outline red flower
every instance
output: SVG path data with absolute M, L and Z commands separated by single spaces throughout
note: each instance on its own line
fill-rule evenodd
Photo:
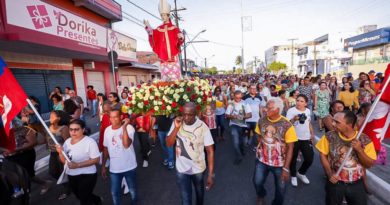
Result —
M 149 101 L 144 101 L 144 105 L 146 106 L 149 105 Z
M 192 94 L 191 97 L 192 100 L 194 100 L 198 97 L 197 96 L 196 94 Z
M 187 87 L 186 90 L 187 92 L 191 92 L 191 88 L 189 87 Z
M 201 90 L 202 87 L 200 86 L 197 87 Z
M 177 107 L 177 103 L 175 102 L 172 103 L 172 108 L 176 108 Z
M 128 97 L 128 101 L 132 101 L 132 97 Z
M 158 100 L 159 99 L 158 96 L 155 96 L 155 100 Z
M 162 105 L 161 109 L 164 110 L 166 110 L 166 105 Z
M 155 111 L 153 107 L 149 112 L 154 113 Z
M 137 88 L 140 89 L 141 87 L 140 83 L 139 85 L 138 83 Z
M 198 111 L 201 110 L 201 106 L 199 105 L 197 105 L 196 108 Z
M 151 88 L 149 88 L 149 92 L 153 92 L 153 89 Z
M 179 112 L 183 112 L 184 111 L 184 107 L 182 106 L 180 106 L 179 111 Z

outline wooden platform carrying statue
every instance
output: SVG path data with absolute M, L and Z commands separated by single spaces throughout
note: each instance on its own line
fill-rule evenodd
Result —
M 146 19 L 144 22 L 146 30 L 149 36 L 149 42 L 153 50 L 158 56 L 161 62 L 160 66 L 161 68 L 161 79 L 164 81 L 173 81 L 181 79 L 181 73 L 180 64 L 178 56 L 180 49 L 181 45 L 184 41 L 184 37 L 179 28 L 174 25 L 171 21 L 170 16 L 171 7 L 166 0 L 160 0 L 159 6 L 159 10 L 163 23 L 155 29 L 152 29 L 148 21 Z

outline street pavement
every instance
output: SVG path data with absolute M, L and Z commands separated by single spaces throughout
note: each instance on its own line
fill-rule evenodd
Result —
M 252 182 L 255 160 L 255 154 L 250 146 L 247 149 L 245 158 L 240 165 L 233 165 L 234 153 L 232 142 L 229 135 L 226 141 L 217 143 L 215 159 L 215 171 L 216 175 L 214 187 L 209 191 L 205 193 L 205 205 L 250 205 L 255 204 L 256 196 L 254 186 Z M 138 161 L 137 176 L 138 200 L 140 205 L 173 205 L 180 204 L 180 199 L 179 190 L 176 181 L 175 171 L 169 171 L 160 163 L 162 162 L 161 149 L 158 142 L 156 147 L 153 148 L 148 168 L 142 168 L 142 163 L 140 158 L 139 145 L 138 139 L 136 137 L 135 146 Z M 325 205 L 325 176 L 319 159 L 318 152 L 315 150 L 315 155 L 314 162 L 307 175 L 311 182 L 311 185 L 305 185 L 298 180 L 299 184 L 297 188 L 292 187 L 288 181 L 285 205 Z M 44 195 L 39 195 L 40 188 L 35 184 L 33 184 L 30 204 L 43 205 L 52 205 L 79 204 L 73 194 L 66 199 L 61 201 L 56 200 L 61 191 L 61 186 L 53 186 L 51 190 Z M 104 181 L 99 175 L 97 184 L 94 193 L 104 198 L 104 204 L 112 204 L 109 181 Z M 267 204 L 271 204 L 274 193 L 273 176 L 269 174 L 266 184 L 266 189 L 268 193 L 266 198 Z M 375 205 L 390 204 L 390 202 L 384 203 L 371 196 L 369 200 L 369 205 Z M 123 204 L 130 204 L 129 195 L 123 197 Z M 46 171 L 42 171 L 39 176 L 50 180 Z M 316 135 L 320 137 L 322 135 L 316 127 Z M 315 128 L 317 123 L 313 122 Z

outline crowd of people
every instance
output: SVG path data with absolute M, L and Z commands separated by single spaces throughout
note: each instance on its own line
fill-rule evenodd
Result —
M 349 73 L 340 80 L 330 74 L 314 76 L 309 72 L 306 76 L 261 74 L 241 75 L 219 75 L 207 77 L 213 92 L 213 102 L 199 113 L 194 103 L 188 102 L 180 116 L 129 115 L 122 112 L 122 106 L 132 94 L 127 87 L 121 88 L 119 93 L 112 92 L 107 95 L 95 91 L 92 85 L 87 86 L 87 107 L 75 91 L 68 87 L 62 92 L 60 87 L 56 87 L 49 97 L 53 101 L 49 129 L 54 136 L 55 141 L 45 132 L 30 107 L 26 107 L 13 124 L 12 133 L 16 142 L 16 151 L 3 150 L 3 155 L 8 159 L 17 163 L 26 168 L 31 178 L 42 186 L 41 194 L 46 194 L 52 183 L 36 177 L 34 169 L 35 155 L 34 145 L 46 143 L 50 152 L 49 173 L 57 181 L 65 170 L 69 180 L 62 184 L 62 192 L 57 200 L 63 200 L 73 193 L 79 200 L 81 204 L 102 204 L 102 199 L 93 193 L 98 176 L 98 168 L 103 179 L 110 178 L 112 200 L 115 205 L 121 204 L 122 186 L 125 186 L 125 192 L 130 194 L 131 204 L 136 204 L 139 197 L 137 193 L 136 170 L 138 166 L 134 146 L 135 136 L 139 142 L 143 168 L 148 167 L 151 148 L 159 138 L 162 148 L 163 164 L 169 170 L 175 169 L 183 205 L 191 205 L 193 188 L 196 195 L 196 204 L 203 204 L 205 190 L 211 189 L 214 183 L 215 172 L 214 167 L 216 143 L 221 143 L 231 136 L 235 157 L 231 162 L 239 166 L 246 154 L 245 147 L 249 146 L 256 154 L 256 159 L 253 183 L 257 196 L 256 204 L 263 204 L 267 192 L 264 185 L 269 173 L 273 173 L 274 179 L 275 196 L 272 204 L 283 204 L 287 180 L 293 187 L 298 187 L 298 180 L 304 184 L 311 184 L 306 174 L 314 160 L 314 147 L 319 151 L 321 162 L 328 180 L 326 186 L 326 204 L 340 204 L 344 199 L 350 204 L 367 204 L 367 195 L 370 191 L 366 185 L 365 170 L 373 165 L 379 150 L 366 135 L 362 134 L 359 139 L 355 139 L 359 128 L 364 120 L 384 78 L 382 73 L 360 73 L 356 80 Z M 99 116 L 100 131 L 98 143 L 88 137 L 85 114 L 86 108 L 91 111 L 92 117 Z M 315 133 L 313 123 L 317 123 L 322 136 L 315 145 Z M 346 164 L 341 167 L 349 147 L 353 147 L 353 152 L 346 160 Z M 35 108 L 39 110 L 39 102 L 35 97 L 30 96 Z M 297 170 L 297 162 L 303 158 L 301 165 Z M 41 141 L 38 135 L 43 136 Z

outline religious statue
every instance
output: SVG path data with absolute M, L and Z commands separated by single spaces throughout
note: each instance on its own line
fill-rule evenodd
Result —
M 171 21 L 170 16 L 171 7 L 166 0 L 160 0 L 159 6 L 159 10 L 163 23 L 155 29 L 152 29 L 148 21 L 146 19 L 144 22 L 146 30 L 149 36 L 149 42 L 153 50 L 158 56 L 161 62 L 160 66 L 161 68 L 161 79 L 164 81 L 172 81 L 181 79 L 181 74 L 180 63 L 178 57 L 180 50 L 181 45 L 184 41 L 184 37 L 179 28 L 174 25 Z

